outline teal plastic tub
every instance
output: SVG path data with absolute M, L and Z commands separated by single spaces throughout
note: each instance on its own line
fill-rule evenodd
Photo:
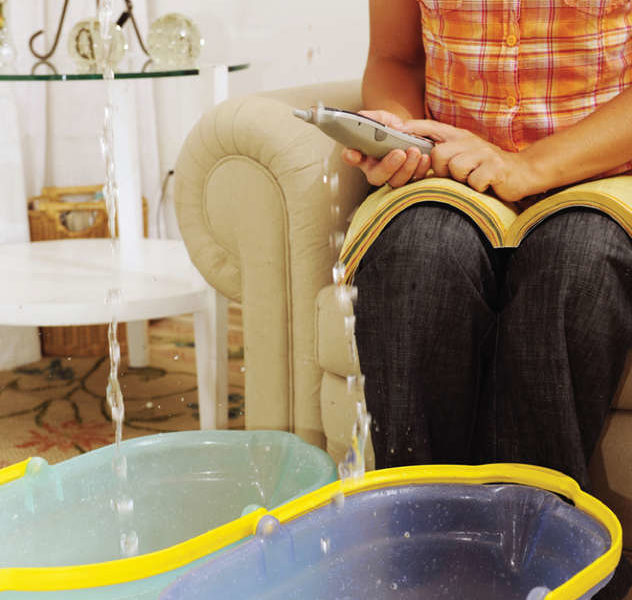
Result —
M 116 456 L 115 446 L 105 447 L 51 466 L 38 457 L 0 471 L 0 600 L 33 598 L 45 600 L 155 598 L 169 583 L 224 545 L 223 527 L 251 533 L 254 519 L 271 509 L 336 480 L 336 466 L 327 454 L 289 433 L 262 431 L 189 431 L 148 436 L 123 442 L 120 449 L 127 462 L 127 478 L 124 493 L 134 501 L 130 522 L 139 539 L 138 556 L 120 559 L 120 518 L 114 503 L 122 488 L 113 467 Z

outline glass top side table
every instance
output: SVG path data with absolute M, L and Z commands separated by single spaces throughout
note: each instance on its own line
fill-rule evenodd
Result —
M 59 56 L 47 61 L 37 60 L 30 56 L 19 58 L 13 67 L 0 68 L 0 81 L 59 81 L 98 80 L 103 78 L 99 72 L 83 71 L 68 57 Z M 144 55 L 127 55 L 118 66 L 115 73 L 115 79 L 132 79 L 192 76 L 199 75 L 201 69 L 196 65 L 173 65 L 156 63 Z M 237 63 L 226 66 L 228 72 L 240 71 L 248 68 L 250 63 Z M 210 67 L 203 64 L 201 68 Z

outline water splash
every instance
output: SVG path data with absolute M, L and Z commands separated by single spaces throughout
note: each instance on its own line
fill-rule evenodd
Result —
M 540 524 L 539 519 L 534 518 L 538 514 L 545 514 L 549 504 L 554 504 L 557 500 L 555 496 L 543 494 L 532 499 L 512 493 L 511 487 L 501 487 L 495 493 L 498 499 L 496 500 L 498 517 L 502 523 L 502 534 L 500 542 L 501 555 L 508 571 L 512 573 L 517 573 L 532 560 L 535 550 L 535 542 L 538 538 L 536 532 Z

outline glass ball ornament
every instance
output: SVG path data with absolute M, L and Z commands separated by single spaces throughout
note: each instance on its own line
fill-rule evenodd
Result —
M 13 67 L 16 55 L 15 48 L 7 23 L 7 0 L 0 0 L 0 69 L 5 70 Z
M 204 41 L 201 37 L 198 27 L 186 16 L 176 13 L 169 13 L 159 18 L 153 22 L 150 28 L 147 40 L 148 51 L 153 60 L 158 63 L 176 65 L 189 65 L 195 62 L 200 53 Z
M 78 22 L 72 29 L 68 38 L 68 52 L 81 71 L 96 72 L 103 62 L 103 46 L 98 18 Z M 112 68 L 116 67 L 127 51 L 128 45 L 121 27 L 113 23 L 111 27 L 112 34 L 109 61 Z

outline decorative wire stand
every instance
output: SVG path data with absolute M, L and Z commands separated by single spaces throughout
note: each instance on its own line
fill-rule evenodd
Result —
M 45 33 L 43 29 L 37 31 L 29 38 L 29 47 L 32 54 L 41 62 L 48 62 L 57 50 L 59 43 L 63 26 L 70 0 L 64 0 L 64 2 L 53 42 L 51 48 L 46 52 L 38 52 L 35 48 L 35 40 Z M 133 12 L 133 4 L 131 0 L 125 0 L 126 9 L 121 17 L 126 16 L 132 22 L 137 39 L 142 50 L 145 55 L 150 56 L 146 47 Z M 97 11 L 99 7 L 99 0 L 96 0 Z

